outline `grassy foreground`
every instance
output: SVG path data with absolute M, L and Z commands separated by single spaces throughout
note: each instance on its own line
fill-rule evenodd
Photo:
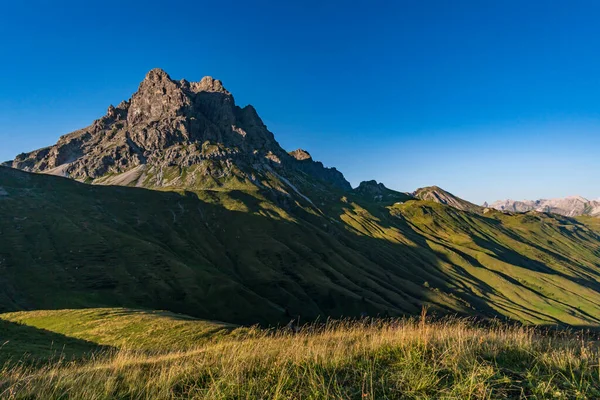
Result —
M 160 351 L 153 344 L 149 350 L 134 349 L 116 342 L 109 348 L 72 361 L 56 360 L 40 365 L 7 363 L 0 371 L 0 398 L 81 399 L 188 399 L 268 398 L 351 399 L 397 398 L 402 399 L 481 399 L 512 398 L 594 399 L 600 397 L 600 357 L 598 343 L 585 335 L 547 334 L 538 329 L 503 325 L 480 327 L 470 320 L 455 319 L 433 322 L 422 319 L 357 322 L 334 322 L 306 327 L 298 333 L 252 329 L 240 330 L 237 335 L 221 334 L 200 342 L 196 347 L 178 347 L 169 342 Z M 157 344 L 168 333 L 164 330 L 153 335 Z M 110 344 L 109 335 L 103 335 L 104 344 Z M 186 335 L 182 332 L 181 341 L 186 342 Z M 63 332 L 72 331 L 62 326 Z

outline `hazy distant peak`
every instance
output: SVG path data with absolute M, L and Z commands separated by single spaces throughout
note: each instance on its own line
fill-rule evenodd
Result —
M 568 196 L 564 198 L 567 200 L 574 200 L 584 202 L 588 202 L 589 200 L 579 195 L 575 195 L 573 196 Z
M 600 201 L 596 200 L 589 200 L 579 195 L 575 195 L 562 198 L 527 200 L 516 201 L 511 199 L 503 200 L 499 200 L 490 204 L 490 207 L 503 211 L 518 212 L 527 212 L 532 211 L 553 213 L 573 217 L 583 215 L 591 215 L 593 216 L 600 215 Z

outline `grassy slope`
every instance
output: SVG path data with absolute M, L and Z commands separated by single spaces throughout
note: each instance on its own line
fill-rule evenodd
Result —
M 43 310 L 0 314 L 0 363 L 21 361 L 38 364 L 59 359 L 69 360 L 86 359 L 95 354 L 109 353 L 119 349 L 124 349 L 154 352 L 173 352 L 192 349 L 204 343 L 226 337 L 234 337 L 245 330 L 234 325 L 197 319 L 185 315 L 162 311 L 139 310 L 119 308 L 98 308 L 96 309 L 83 309 Z
M 242 323 L 266 323 L 287 322 L 293 314 L 312 319 L 323 315 L 391 314 L 417 313 L 425 301 L 437 310 L 489 316 L 498 315 L 534 323 L 566 323 L 574 325 L 596 325 L 600 320 L 598 226 L 587 222 L 549 215 L 507 215 L 493 211 L 485 215 L 463 212 L 437 203 L 409 200 L 401 194 L 378 201 L 357 194 L 339 193 L 294 176 L 294 184 L 313 204 L 276 178 L 264 184 L 277 190 L 260 191 L 248 184 L 236 190 L 200 190 L 196 192 L 161 192 L 134 188 L 90 186 L 55 177 L 28 174 L 0 167 L 0 184 L 9 194 L 0 198 L 0 308 L 5 310 L 118 306 L 166 309 L 199 317 Z
M 237 335 L 222 335 L 220 340 L 200 341 L 195 348 L 171 349 L 170 337 L 174 334 L 184 342 L 193 342 L 194 329 L 180 329 L 177 321 L 183 317 L 160 313 L 145 314 L 140 320 L 139 313 L 126 310 L 64 310 L 66 311 L 20 313 L 1 317 L 94 338 L 98 327 L 93 327 L 94 319 L 115 326 L 115 319 L 132 319 L 134 327 L 152 331 L 160 321 L 171 326 L 151 339 L 157 344 L 165 344 L 160 352 L 132 350 L 111 350 L 77 362 L 56 362 L 33 366 L 11 364 L 0 368 L 0 397 L 10 399 L 77 399 L 150 398 L 155 399 L 194 398 L 199 399 L 254 398 L 372 399 L 377 398 L 422 399 L 458 398 L 463 399 L 552 398 L 556 399 L 593 398 L 600 396 L 600 376 L 597 363 L 600 356 L 597 344 L 591 337 L 545 334 L 534 329 L 504 326 L 479 327 L 468 320 L 450 320 L 430 323 L 427 319 L 360 323 L 331 323 L 327 326 L 310 326 L 296 334 L 255 330 Z M 101 341 L 118 346 L 122 339 L 103 328 L 112 338 L 104 336 Z M 206 330 L 206 323 L 186 320 L 186 324 L 200 324 L 200 331 Z
M 99 346 L 143 350 L 157 351 L 167 349 L 171 351 L 193 348 L 208 340 L 228 334 L 235 329 L 235 325 L 196 319 L 185 315 L 162 311 L 138 310 L 119 308 L 99 308 L 95 309 L 78 309 L 44 310 L 0 314 L 0 320 L 26 326 L 80 340 Z M 10 339 L 22 339 L 13 335 Z
M 540 214 L 523 214 L 509 215 L 493 211 L 484 216 L 462 213 L 435 203 L 417 204 L 410 203 L 392 208 L 392 213 L 404 217 L 412 228 L 426 239 L 426 245 L 435 250 L 441 260 L 440 265 L 453 282 L 461 282 L 462 290 L 470 291 L 500 314 L 524 321 L 535 323 L 550 323 L 560 321 L 576 325 L 580 319 L 586 319 L 592 324 L 596 324 L 600 315 L 598 254 L 598 233 L 575 220 L 554 215 Z

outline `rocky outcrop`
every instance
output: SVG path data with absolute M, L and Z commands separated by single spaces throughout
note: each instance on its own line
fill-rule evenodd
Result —
M 297 169 L 322 181 L 328 182 L 339 189 L 346 191 L 352 190 L 350 183 L 344 178 L 343 174 L 333 167 L 331 168 L 324 167 L 321 162 L 315 162 L 307 151 L 300 149 L 298 149 L 289 153 L 292 159 L 291 164 Z
M 312 158 L 310 154 L 305 150 L 301 149 L 298 149 L 288 153 L 297 160 L 301 161 L 308 160 L 312 160 Z
M 365 195 L 373 196 L 384 195 L 388 190 L 383 183 L 379 183 L 373 179 L 369 181 L 364 181 L 359 184 L 359 186 L 354 190 L 358 193 Z
M 389 189 L 385 185 L 374 180 L 360 182 L 362 183 L 352 191 L 366 200 L 378 202 L 401 202 L 409 200 L 414 198 L 409 193 L 399 192 Z
M 429 187 L 419 188 L 412 194 L 416 197 L 425 201 L 431 201 L 447 205 L 456 208 L 460 210 L 481 213 L 483 212 L 483 208 L 460 198 L 436 186 L 431 186 Z
M 152 186 L 187 185 L 193 183 L 201 187 L 204 177 L 216 184 L 234 176 L 239 180 L 252 180 L 268 167 L 287 169 L 287 176 L 297 171 L 344 190 L 351 190 L 350 186 L 341 173 L 333 168 L 325 168 L 321 163 L 313 161 L 308 152 L 289 154 L 282 149 L 252 106 L 238 107 L 230 91 L 226 90 L 221 81 L 206 76 L 200 82 L 175 81 L 162 69 L 153 69 L 146 76 L 130 99 L 115 106 L 109 106 L 105 115 L 85 128 L 62 136 L 55 145 L 20 155 L 6 165 L 23 170 L 60 175 L 95 183 L 133 182 L 129 178 L 135 175 L 137 186 Z M 165 169 L 170 167 L 194 167 L 195 175 L 183 179 L 165 179 Z M 127 173 L 128 179 L 114 177 Z
M 600 200 L 589 200 L 580 196 L 568 196 L 570 197 L 561 198 L 517 201 L 513 200 L 504 200 L 496 201 L 488 206 L 501 211 L 516 212 L 524 212 L 533 211 L 551 213 L 572 217 L 584 215 L 596 216 L 600 215 Z

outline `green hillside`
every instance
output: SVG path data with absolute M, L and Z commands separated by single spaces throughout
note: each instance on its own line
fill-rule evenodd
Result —
M 95 354 L 110 352 L 119 349 L 155 352 L 167 351 L 172 352 L 188 350 L 219 338 L 234 337 L 244 330 L 234 325 L 197 319 L 184 315 L 161 311 L 141 310 L 118 308 L 42 310 L 0 314 L 0 337 L 2 341 L 0 356 L 0 364 L 4 361 L 33 361 L 37 362 L 64 358 L 69 359 L 88 358 Z
M 80 339 L 99 346 L 145 350 L 155 350 L 168 349 L 172 351 L 192 348 L 201 344 L 205 341 L 228 333 L 237 328 L 235 325 L 196 319 L 185 315 L 162 311 L 139 310 L 119 308 L 98 308 L 90 309 L 41 310 L 24 312 L 16 312 L 0 314 L 1 320 L 31 327 L 63 335 L 70 338 Z
M 381 198 L 362 191 L 344 192 L 298 176 L 271 176 L 270 187 L 247 185 L 234 189 L 157 191 L 139 188 L 86 185 L 67 179 L 0 168 L 0 238 L 0 310 L 5 311 L 97 307 L 117 307 L 163 309 L 196 317 L 245 324 L 282 324 L 299 315 L 303 321 L 328 316 L 416 314 L 427 303 L 434 312 L 505 317 L 538 324 L 597 325 L 600 320 L 598 226 L 595 222 L 535 213 L 510 215 L 494 211 L 479 214 L 428 201 L 414 200 L 408 195 L 387 190 Z

